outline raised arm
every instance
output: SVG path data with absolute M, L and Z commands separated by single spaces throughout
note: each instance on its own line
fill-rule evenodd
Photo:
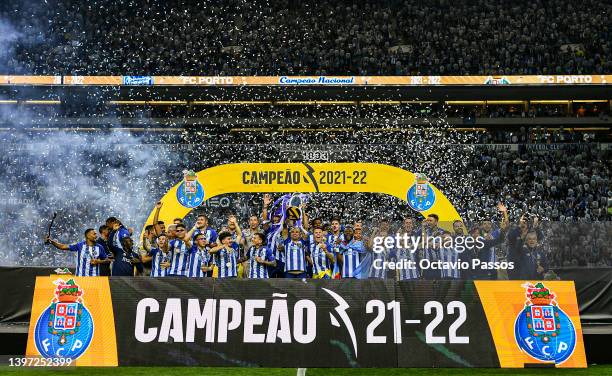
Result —
M 220 250 L 225 248 L 225 245 L 221 244 L 219 244 L 209 249 L 209 254 L 211 254 L 218 253 Z
M 125 236 L 127 237 L 120 238 L 120 241 L 122 246 L 125 253 L 125 254 L 132 255 L 133 249 L 133 241 L 131 237 L 129 236 Z
M 374 238 L 378 236 L 380 231 L 378 227 L 374 229 L 374 230 L 371 237 L 366 240 L 367 248 L 369 249 L 373 249 Z
M 235 224 L 236 239 L 236 243 L 241 244 L 242 242 L 243 237 L 242 236 L 242 231 L 238 222 L 235 216 L 233 215 L 232 214 L 229 218 L 229 221 Z
M 310 226 L 309 219 L 308 215 L 306 211 L 307 204 L 303 202 L 303 203 L 300 204 L 300 208 L 302 212 L 302 225 L 304 230 L 308 231 L 310 230 Z
M 192 244 L 192 242 L 191 241 L 194 233 L 197 228 L 197 225 L 193 224 L 195 225 L 189 230 L 185 236 L 184 240 L 187 247 L 190 248 Z
M 500 227 L 503 231 L 507 230 L 507 229 L 509 225 L 509 217 L 507 209 L 504 204 L 500 202 L 497 207 L 500 212 L 502 213 L 503 217 Z
M 163 205 L 161 201 L 160 201 L 156 203 L 155 207 L 156 209 L 153 220 L 154 231 L 156 236 L 159 236 L 161 233 L 161 229 L 158 223 L 159 219 L 159 216 L 162 205 Z
M 56 248 L 62 250 L 69 250 L 69 246 L 65 244 L 59 242 L 53 239 L 52 239 L 48 236 L 46 236 L 44 240 L 52 245 Z
M 263 204 L 261 216 L 262 220 L 263 221 L 267 220 L 268 214 L 268 208 L 272 201 L 271 195 L 266 193 L 263 198 Z
M 303 227 L 301 227 L 302 235 L 301 234 L 301 239 L 306 242 L 310 241 L 309 240 L 309 232 Z

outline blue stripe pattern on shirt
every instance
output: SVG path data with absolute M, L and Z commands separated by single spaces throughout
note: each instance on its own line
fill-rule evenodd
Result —
M 91 265 L 91 260 L 96 259 L 105 259 L 106 255 L 102 247 L 98 244 L 89 247 L 86 242 L 83 241 L 68 247 L 70 251 L 76 252 L 76 276 L 89 276 L 94 277 L 99 276 L 99 264 Z
M 325 252 L 321 247 L 321 244 L 317 244 L 313 241 L 310 245 L 310 255 L 313 262 L 313 273 L 315 275 L 328 270 L 331 268 L 331 264 Z M 330 244 L 326 244 L 329 253 L 332 248 Z
M 232 248 L 231 252 L 224 248 L 217 252 L 216 257 L 216 261 L 218 268 L 218 278 L 237 277 L 237 257 L 238 251 Z
M 269 278 L 268 273 L 268 268 L 267 266 L 256 261 L 256 257 L 260 257 L 263 261 L 274 261 L 273 255 L 270 250 L 266 247 L 262 246 L 258 248 L 253 246 L 248 250 L 249 264 L 249 278 L 258 279 L 265 278 Z
M 340 251 L 343 256 L 342 274 L 342 278 L 349 278 L 356 277 L 355 270 L 359 264 L 360 260 L 360 253 L 363 253 L 365 251 L 365 247 L 362 241 L 352 239 L 348 244 L 342 243 L 340 246 Z
M 305 263 L 306 251 L 306 246 L 302 240 L 293 241 L 289 239 L 285 242 L 285 272 L 294 271 L 306 271 Z
M 402 248 L 396 250 L 396 259 L 401 262 L 406 261 L 412 261 L 413 268 L 403 268 L 399 270 L 399 280 L 408 280 L 419 279 L 420 277 L 419 267 L 417 255 L 417 251 L 413 252 L 409 249 L 400 249 Z M 407 263 L 403 263 L 402 267 L 403 266 L 407 266 Z
M 172 259 L 170 269 L 167 275 L 176 276 L 188 276 L 189 268 L 189 250 L 185 242 L 181 240 L 177 239 L 170 240 L 170 249 L 172 253 Z
M 200 249 L 194 244 L 190 252 L 189 261 L 189 272 L 188 276 L 192 278 L 201 278 L 206 276 L 206 273 L 202 269 L 203 266 L 209 266 L 210 259 L 211 257 L 206 248 Z
M 450 264 L 448 265 L 443 265 L 441 271 L 441 277 L 444 278 L 460 279 L 460 269 L 453 264 L 458 262 L 458 253 L 452 248 L 441 248 L 439 253 L 440 255 L 440 261 L 445 262 Z
M 172 255 L 170 251 L 166 253 L 159 249 L 155 248 L 150 251 L 150 255 L 152 256 L 152 267 L 150 277 L 163 277 L 167 276 L 168 268 L 162 268 L 161 263 L 166 262 L 170 262 Z

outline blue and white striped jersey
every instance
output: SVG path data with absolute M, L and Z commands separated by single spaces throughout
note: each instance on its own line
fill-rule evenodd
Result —
M 316 242 L 314 237 L 314 233 L 310 231 L 308 231 L 307 234 L 307 242 L 309 246 L 316 243 L 314 242 Z
M 201 233 L 205 234 L 206 240 L 210 243 L 215 243 L 217 240 L 218 236 L 217 232 L 213 229 L 209 227 L 203 230 L 199 229 L 195 230 L 192 236 L 192 239 L 195 239 L 196 236 Z
M 441 269 L 441 277 L 443 278 L 460 279 L 460 268 L 456 267 L 449 264 L 454 263 L 455 266 L 458 261 L 458 253 L 452 248 L 442 248 L 439 250 L 440 260 L 443 263 L 448 263 L 448 265 L 443 265 Z
M 335 244 L 339 237 L 341 244 L 344 240 L 344 234 L 340 233 L 337 235 L 333 235 L 332 233 L 328 233 L 326 237 L 326 242 L 331 245 L 333 249 L 329 251 L 333 251 L 334 255 L 339 253 L 339 244 Z
M 212 256 L 208 252 L 207 248 L 199 249 L 195 243 L 190 249 L 189 262 L 189 271 L 188 276 L 192 278 L 201 278 L 210 275 L 206 272 L 202 271 L 202 266 L 209 266 Z
M 188 276 L 189 270 L 189 256 L 190 250 L 184 241 L 178 239 L 174 239 L 169 242 L 169 247 L 172 254 L 171 266 L 167 273 L 168 276 Z
M 417 253 L 418 251 L 413 252 L 409 249 L 398 248 L 395 253 L 397 261 L 412 261 L 413 268 L 404 267 L 408 264 L 403 263 L 404 268 L 398 270 L 399 276 L 399 280 L 411 280 L 420 278 L 420 270 L 418 257 Z
M 88 246 L 86 242 L 84 241 L 69 246 L 69 250 L 76 253 L 76 276 L 90 276 L 94 277 L 99 276 L 99 264 L 91 265 L 91 260 L 96 259 L 106 259 L 107 257 L 105 250 L 101 245 L 97 244 L 93 246 Z
M 271 251 L 266 246 L 261 246 L 258 248 L 252 245 L 247 253 L 247 257 L 249 260 L 249 276 L 247 277 L 254 279 L 269 278 L 268 273 L 268 266 L 267 266 L 256 261 L 257 256 L 266 261 L 274 261 L 274 256 Z
M 218 268 L 218 278 L 228 278 L 237 276 L 237 266 L 238 252 L 237 248 L 233 245 L 237 243 L 232 243 L 231 251 L 226 250 L 228 249 L 223 248 L 215 254 L 215 262 Z
M 391 261 L 391 252 L 385 248 L 382 252 L 376 253 L 378 252 L 372 252 L 372 262 L 368 276 L 368 278 L 379 279 L 387 279 L 388 270 L 384 268 L 385 262 Z
M 266 234 L 267 242 L 266 241 L 267 246 L 272 252 L 276 260 L 281 262 L 285 262 L 285 254 L 279 250 L 279 245 L 284 243 L 280 232 L 276 235 L 272 230 Z
M 325 251 L 321 248 L 321 244 L 317 244 L 314 241 L 309 244 L 310 256 L 312 260 L 313 264 L 313 276 L 328 270 L 332 268 L 332 264 L 327 257 Z M 333 254 L 333 249 L 332 244 L 326 243 L 327 251 Z M 335 259 L 335 253 L 334 256 Z
M 349 243 L 343 242 L 340 244 L 339 251 L 343 256 L 342 274 L 341 275 L 342 278 L 351 278 L 356 277 L 355 270 L 360 262 L 360 255 L 366 251 L 364 241 L 352 239 Z
M 439 261 L 439 250 L 432 247 L 432 244 L 431 244 L 420 250 L 423 259 L 427 259 L 431 262 Z M 441 237 L 442 233 L 441 229 L 436 228 L 434 229 L 426 228 L 425 232 L 427 237 L 432 240 L 437 237 Z
M 150 277 L 163 277 L 167 276 L 167 273 L 169 268 L 165 268 L 161 267 L 161 263 L 166 262 L 170 262 L 172 258 L 172 254 L 171 250 L 164 252 L 158 248 L 152 248 L 149 253 L 152 258 L 151 263 L 151 272 Z
M 287 239 L 284 244 L 285 262 L 285 272 L 296 271 L 306 271 L 306 261 L 307 247 L 306 243 L 302 240 L 292 241 L 291 239 Z
M 232 235 L 231 240 L 232 238 L 232 243 L 229 245 L 237 251 L 241 252 L 240 245 L 237 241 L 238 236 L 236 232 L 235 231 L 233 232 L 230 231 L 231 235 Z

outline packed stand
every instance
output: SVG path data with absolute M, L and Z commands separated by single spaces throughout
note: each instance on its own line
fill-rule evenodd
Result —
M 10 47 L 0 55 L 0 66 L 9 74 L 172 75 L 461 75 L 562 74 L 603 74 L 612 71 L 611 48 L 612 5 L 608 1 L 590 0 L 577 3 L 569 0 L 555 1 L 517 1 L 507 4 L 486 0 L 455 1 L 441 0 L 415 3 L 394 0 L 378 1 L 276 1 L 272 2 L 228 0 L 221 2 L 194 1 L 180 4 L 175 1 L 125 1 L 97 0 L 84 3 L 61 0 L 11 1 L 0 4 L 0 27 Z

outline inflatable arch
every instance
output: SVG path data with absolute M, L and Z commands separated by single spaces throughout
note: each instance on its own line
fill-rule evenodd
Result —
M 380 193 L 394 196 L 406 202 L 415 210 L 424 216 L 434 213 L 439 216 L 441 227 L 449 229 L 453 221 L 461 219 L 457 211 L 445 196 L 423 176 L 394 166 L 372 163 L 241 163 L 220 165 L 195 172 L 185 172 L 183 181 L 172 187 L 160 200 L 163 204 L 159 219 L 170 224 L 174 218 L 183 218 L 196 207 L 213 197 L 230 193 L 338 193 L 342 192 L 353 193 Z M 155 210 L 152 210 L 145 224 L 152 224 Z

